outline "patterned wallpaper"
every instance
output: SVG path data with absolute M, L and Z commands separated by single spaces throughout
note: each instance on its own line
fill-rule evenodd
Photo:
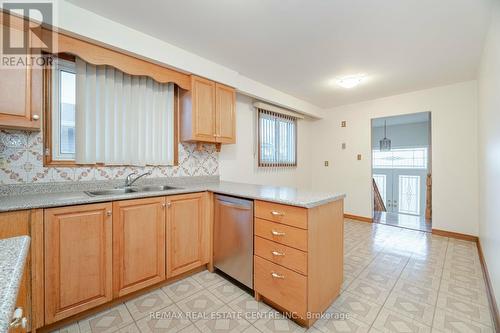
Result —
M 41 132 L 33 132 L 9 130 L 0 130 L 0 185 L 42 182 L 81 181 L 116 179 L 125 178 L 128 173 L 135 171 L 139 172 L 152 171 L 151 177 L 207 176 L 212 175 L 218 175 L 218 154 L 215 149 L 215 145 L 209 144 L 203 145 L 202 151 L 196 151 L 196 144 L 179 144 L 179 165 L 172 167 L 83 167 L 76 168 L 43 167 L 43 141 Z

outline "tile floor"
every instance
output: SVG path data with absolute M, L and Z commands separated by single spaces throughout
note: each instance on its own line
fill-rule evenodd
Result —
M 494 332 L 477 249 L 474 243 L 436 236 L 427 233 L 378 224 L 371 224 L 345 220 L 345 278 L 341 294 L 327 311 L 328 315 L 318 321 L 307 332 L 319 333 L 336 332 Z M 305 332 L 306 330 L 287 319 L 264 304 L 255 302 L 251 296 L 218 275 L 204 271 L 181 281 L 164 287 L 61 329 L 59 332 L 124 333 L 147 332 L 242 332 L 246 333 L 293 332 Z M 339 321 L 341 315 L 348 317 Z
M 415 230 L 431 232 L 432 230 L 432 224 L 430 220 L 426 220 L 424 216 L 417 216 L 405 214 L 401 214 L 389 212 L 385 212 L 373 211 L 373 222 L 406 228 Z

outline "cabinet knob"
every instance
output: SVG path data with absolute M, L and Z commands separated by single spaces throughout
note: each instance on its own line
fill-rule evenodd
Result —
M 171 207 L 171 202 L 168 202 L 166 203 L 167 207 Z
M 274 211 L 273 211 L 270 213 L 274 216 L 284 216 L 285 214 L 284 212 Z
M 271 276 L 275 279 L 284 279 L 285 277 L 286 276 L 273 272 L 272 271 Z
M 273 230 L 271 231 L 272 235 L 277 236 L 285 236 L 285 233 L 283 232 L 281 232 Z
M 27 326 L 28 321 L 26 317 L 23 317 L 23 308 L 19 307 L 17 308 L 16 308 L 14 312 L 13 317 L 9 325 L 10 328 L 15 328 L 22 327 L 24 330 Z
M 112 211 L 107 211 L 106 214 L 108 216 L 112 216 Z
M 285 256 L 285 254 L 281 252 L 275 251 L 273 251 L 271 252 L 273 256 Z
M 33 115 L 32 118 L 32 120 L 39 120 L 40 118 L 40 116 L 38 115 Z

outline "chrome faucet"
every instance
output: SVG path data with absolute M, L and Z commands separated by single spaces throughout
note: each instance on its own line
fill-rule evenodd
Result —
M 145 176 L 149 175 L 153 172 L 149 171 L 147 172 L 146 172 L 137 176 L 137 177 L 132 180 L 132 176 L 136 175 L 137 173 L 135 172 L 128 174 L 125 181 L 125 186 L 123 187 L 129 187 L 133 185 L 137 180 Z

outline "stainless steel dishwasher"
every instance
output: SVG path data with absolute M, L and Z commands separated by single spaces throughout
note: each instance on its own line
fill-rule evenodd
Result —
M 214 233 L 214 266 L 221 271 L 253 290 L 253 201 L 222 195 L 215 195 L 214 220 L 215 220 Z

